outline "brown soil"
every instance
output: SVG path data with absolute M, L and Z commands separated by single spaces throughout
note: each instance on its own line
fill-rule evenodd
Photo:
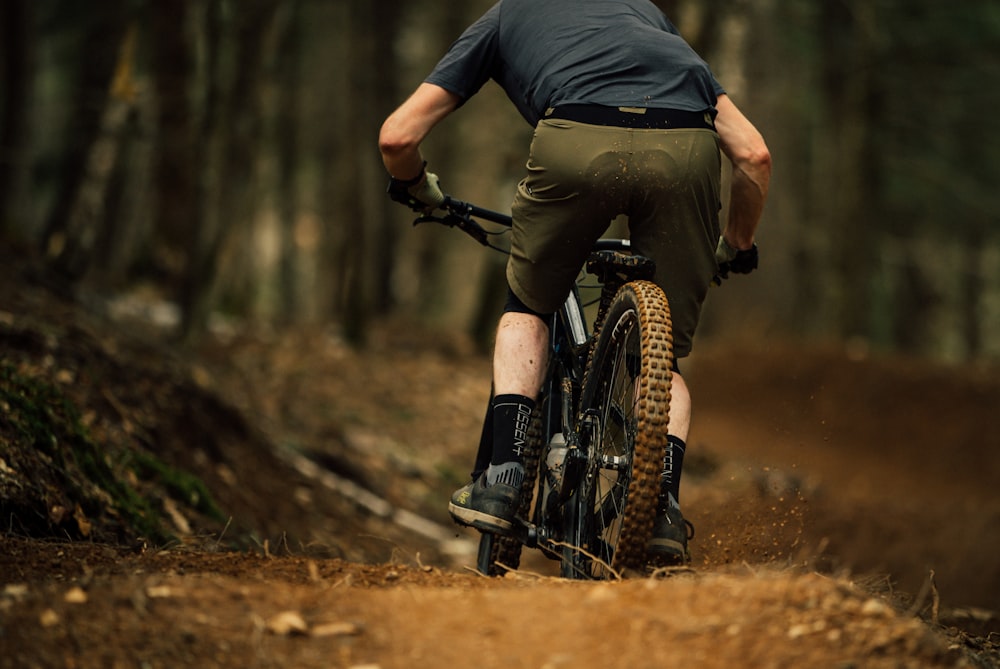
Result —
M 4 364 L 22 379 L 50 383 L 75 405 L 89 440 L 100 445 L 108 468 L 150 503 L 141 532 L 107 491 L 80 481 L 84 468 L 68 458 L 61 469 L 39 441 L 26 446 L 12 419 L 0 418 L 0 491 L 4 514 L 0 553 L 0 667 L 550 667 L 1000 667 L 1000 492 L 1000 439 L 990 425 L 1000 397 L 997 369 L 944 368 L 917 361 L 846 355 L 843 351 L 776 342 L 702 345 L 684 369 L 697 403 L 682 492 L 685 511 L 697 528 L 692 569 L 607 583 L 568 582 L 554 577 L 555 563 L 527 552 L 518 573 L 491 580 L 472 573 L 475 534 L 452 526 L 445 511 L 446 495 L 465 480 L 488 391 L 488 361 L 460 337 L 422 332 L 410 325 L 381 324 L 364 350 L 349 348 L 334 331 L 242 332 L 179 353 L 136 322 L 104 319 L 100 304 L 58 299 L 27 272 L 0 288 L 0 337 Z M 199 494 L 171 485 L 162 471 L 125 467 L 135 451 L 199 478 L 207 488 Z M 70 433 L 53 432 L 53 441 L 74 442 Z

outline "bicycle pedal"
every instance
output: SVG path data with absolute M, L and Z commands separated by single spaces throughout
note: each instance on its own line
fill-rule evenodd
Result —
M 540 531 L 540 528 L 533 524 L 520 518 L 516 518 L 510 535 L 528 548 L 534 548 L 538 547 L 540 543 L 544 541 L 545 535 L 544 531 Z

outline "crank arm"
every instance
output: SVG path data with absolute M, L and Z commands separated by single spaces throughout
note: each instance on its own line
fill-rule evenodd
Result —
M 544 528 L 539 527 L 522 519 L 517 518 L 514 523 L 510 536 L 516 539 L 525 546 L 529 548 L 536 548 L 547 540 L 547 533 Z

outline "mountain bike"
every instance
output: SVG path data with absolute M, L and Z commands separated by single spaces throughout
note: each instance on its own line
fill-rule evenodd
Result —
M 476 567 L 484 575 L 500 575 L 519 566 L 523 547 L 536 548 L 560 563 L 560 574 L 565 578 L 594 579 L 619 577 L 626 571 L 643 571 L 646 566 L 646 545 L 652 531 L 667 440 L 673 358 L 670 312 L 664 292 L 653 282 L 654 261 L 631 253 L 628 239 L 602 239 L 597 242 L 575 286 L 549 322 L 550 340 L 549 364 L 529 430 L 520 505 L 514 530 L 510 535 L 481 534 Z M 433 222 L 460 229 L 484 246 L 505 251 L 491 240 L 511 227 L 510 216 L 447 197 L 435 211 L 421 214 L 413 224 Z M 587 327 L 585 314 L 589 305 L 581 297 L 583 290 L 600 291 L 592 329 Z M 479 220 L 499 225 L 499 231 L 481 225 Z

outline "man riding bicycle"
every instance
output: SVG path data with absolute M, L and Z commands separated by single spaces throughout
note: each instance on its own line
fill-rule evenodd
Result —
M 656 261 L 656 282 L 664 291 L 671 307 L 675 359 L 687 357 L 711 279 L 720 272 L 748 273 L 757 267 L 756 231 L 768 191 L 772 160 L 762 136 L 735 106 L 703 60 L 688 45 L 661 11 L 647 0 L 500 0 L 462 34 L 416 91 L 383 124 L 378 142 L 393 196 L 433 209 L 444 201 L 436 175 L 427 171 L 419 146 L 430 131 L 492 78 L 535 129 L 524 176 L 513 199 L 511 252 L 507 267 L 508 300 L 498 326 L 493 358 L 493 397 L 485 428 L 492 431 L 492 452 L 478 459 L 472 482 L 455 492 L 448 507 L 455 521 L 490 532 L 507 533 L 512 529 L 524 472 L 521 447 L 526 441 L 527 424 L 545 374 L 549 316 L 562 304 L 594 244 L 616 216 L 627 215 L 633 251 Z M 690 394 L 675 362 L 668 440 L 657 517 L 648 549 L 657 564 L 675 564 L 689 560 L 686 529 L 679 503 L 679 483 L 691 413 Z M 733 165 L 728 222 L 720 232 L 721 150 Z

